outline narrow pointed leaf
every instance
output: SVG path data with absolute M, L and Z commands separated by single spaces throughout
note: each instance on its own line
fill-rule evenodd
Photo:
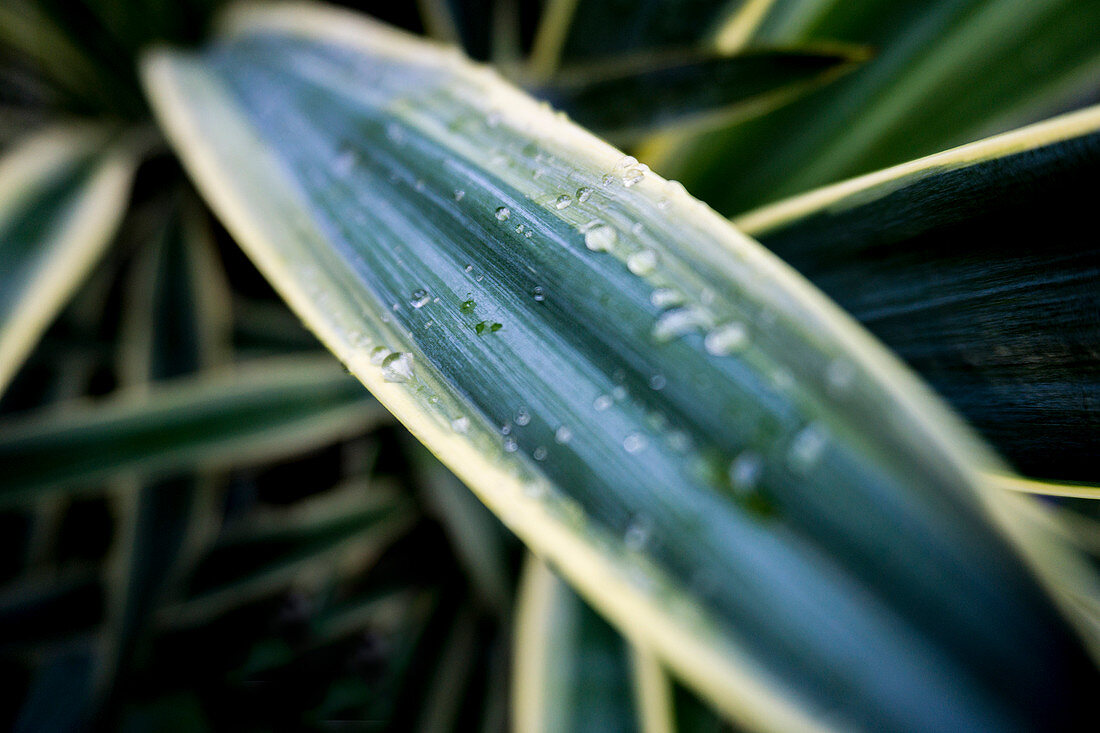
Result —
M 928 391 L 827 299 L 710 209 L 462 57 L 341 11 L 290 5 L 237 11 L 220 42 L 198 54 L 162 51 L 145 61 L 145 82 L 160 120 L 203 194 L 280 294 L 357 377 L 524 541 L 549 562 L 604 615 L 657 655 L 726 714 L 761 728 L 1025 727 L 1054 714 L 1073 719 L 1096 672 L 1024 563 L 1077 580 L 1072 552 L 1047 534 L 1015 524 L 1010 506 L 992 502 L 979 470 L 1004 468 Z M 993 511 L 1010 543 L 990 521 Z
M 1100 296 L 1100 244 L 1092 233 L 1092 183 L 1100 174 L 1100 107 L 1091 109 L 829 187 L 745 215 L 735 222 L 824 290 L 920 373 L 1026 475 L 1078 481 L 1100 481 L 1094 453 L 1100 442 Z
M 89 127 L 59 126 L 33 136 L 0 160 L 0 389 L 1 393 L 50 323 L 105 250 L 125 210 L 129 186 L 136 161 L 126 148 L 111 144 L 110 132 Z
M 1041 119 L 1095 93 L 1100 64 L 1100 3 L 1090 0 L 937 0 L 921 4 L 889 1 L 820 3 L 816 0 L 792 0 L 774 4 L 775 22 L 766 18 L 755 43 L 787 45 L 829 40 L 868 45 L 876 49 L 874 59 L 854 73 L 771 114 L 727 130 L 705 134 L 691 142 L 665 139 L 638 155 L 724 213 L 735 214 L 836 181 L 907 161 Z
M 746 0 L 643 0 L 639 2 L 612 1 L 608 2 L 575 2 L 568 31 L 560 54 L 564 63 L 624 53 L 680 47 L 698 43 L 713 36 L 738 10 L 752 3 Z
M 525 566 L 517 615 L 514 646 L 513 717 L 515 730 L 548 733 L 584 732 L 635 733 L 640 730 L 628 645 L 624 639 L 540 561 L 530 556 Z
M 156 477 L 211 466 L 246 465 L 265 458 L 298 452 L 365 430 L 384 417 L 377 405 L 327 357 L 317 358 L 270 359 L 198 379 L 182 379 L 146 393 L 122 394 L 110 401 L 72 405 L 63 410 L 50 410 L 0 423 L 0 465 L 4 465 L 4 480 L 0 490 L 0 501 L 9 502 L 43 491 L 84 488 L 127 469 Z
M 734 56 L 692 51 L 633 56 L 563 69 L 550 83 L 534 88 L 533 93 L 568 113 L 578 123 L 604 138 L 623 145 L 664 130 L 675 129 L 676 133 L 731 124 L 765 113 L 852 69 L 862 57 L 856 52 L 802 50 L 761 50 Z

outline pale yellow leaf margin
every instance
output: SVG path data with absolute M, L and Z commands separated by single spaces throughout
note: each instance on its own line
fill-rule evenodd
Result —
M 124 214 L 129 190 L 138 159 L 128 147 L 120 143 L 111 146 L 107 131 L 96 128 L 68 124 L 55 126 L 32 136 L 0 162 L 0 223 L 18 214 L 37 191 L 66 169 L 93 154 L 104 145 L 109 146 L 81 192 L 70 214 L 63 221 L 46 224 L 40 246 L 47 253 L 6 322 L 0 324 L 0 393 L 5 389 L 50 323 L 108 246 Z

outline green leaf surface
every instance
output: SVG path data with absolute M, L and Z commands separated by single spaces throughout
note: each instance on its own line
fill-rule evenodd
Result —
M 74 648 L 58 652 L 36 672 L 25 701 L 13 728 L 16 733 L 36 733 L 42 731 L 54 731 L 79 730 L 85 726 L 89 713 L 90 702 L 94 692 L 96 654 L 93 644 L 86 641 Z
M 167 611 L 165 616 L 173 623 L 196 624 L 254 599 L 275 593 L 280 587 L 290 587 L 295 579 L 308 579 L 312 582 L 336 568 L 362 572 L 388 543 L 407 528 L 412 515 L 407 500 L 387 492 L 376 491 L 357 483 L 330 496 L 323 496 L 293 511 L 266 517 L 255 526 L 242 528 L 226 533 L 196 567 L 188 583 L 189 593 L 183 604 Z
M 525 567 L 516 624 L 514 656 L 513 715 L 515 729 L 543 733 L 632 733 L 640 731 L 628 644 L 618 633 L 540 561 L 530 557 Z
M 106 249 L 123 214 L 136 161 L 126 148 L 112 140 L 109 130 L 61 124 L 37 134 L 20 144 L 0 161 L 0 393 L 7 385 L 56 315 Z
M 864 57 L 857 51 L 799 49 L 795 50 L 759 50 L 731 56 L 705 51 L 674 51 L 631 56 L 565 68 L 547 84 L 534 87 L 532 93 L 568 113 L 573 119 L 596 134 L 620 145 L 635 142 L 648 135 L 672 129 L 679 133 L 733 124 L 765 113 L 851 70 Z
M 1095 358 L 1100 339 L 1098 285 L 1100 278 L 1100 244 L 1091 233 L 1092 184 L 1100 175 L 1100 107 L 1091 109 L 830 187 L 747 214 L 734 222 L 822 288 L 918 371 L 1026 475 L 1068 480 L 1099 481 L 1094 450 L 1100 443 L 1100 365 Z
M 1096 671 L 990 517 L 993 512 L 1036 568 L 1086 582 L 1076 556 L 1048 535 L 1014 520 L 1019 502 L 995 501 L 982 485 L 982 472 L 1003 468 L 931 394 L 837 308 L 758 245 L 679 189 L 455 54 L 339 11 L 293 5 L 236 13 L 221 41 L 203 54 L 158 52 L 144 64 L 145 80 L 159 118 L 205 197 L 282 296 L 363 383 L 525 542 L 554 565 L 599 611 L 647 647 L 726 714 L 761 728 L 1025 727 L 1056 712 L 1073 720 Z
M 694 45 L 713 35 L 740 9 L 754 3 L 743 0 L 605 0 L 601 2 L 578 2 L 574 0 L 549 2 L 540 33 L 542 46 L 549 46 L 553 40 L 558 48 L 536 51 L 542 54 L 553 54 L 566 64 L 580 60 L 588 60 L 625 53 L 657 50 Z
M 1030 122 L 1063 109 L 1079 95 L 1094 92 L 1100 65 L 1100 3 L 1095 0 L 936 0 L 930 3 L 868 2 L 822 2 L 815 0 L 778 1 L 753 42 L 786 45 L 831 39 L 876 48 L 875 58 L 853 74 L 793 104 L 750 123 L 690 140 L 661 140 L 638 155 L 666 175 L 677 179 L 721 212 L 732 214 L 833 182 L 926 155 Z
M 168 383 L 146 393 L 122 393 L 110 400 L 77 404 L 11 419 L 0 424 L 0 463 L 6 468 L 0 500 L 9 502 L 51 490 L 88 488 L 98 481 L 127 470 L 158 477 L 202 468 L 247 465 L 261 460 L 299 452 L 365 430 L 384 419 L 384 413 L 329 357 L 265 359 L 230 370 Z
M 509 566 L 509 537 L 507 531 L 469 489 L 419 445 L 411 441 L 409 452 L 415 462 L 414 471 L 427 511 L 443 525 L 453 548 L 482 602 L 489 608 L 505 616 L 512 602 L 513 574 Z

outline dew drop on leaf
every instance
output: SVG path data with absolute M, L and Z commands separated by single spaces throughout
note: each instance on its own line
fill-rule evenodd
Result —
M 376 346 L 371 350 L 369 358 L 372 365 L 381 365 L 386 357 L 392 353 L 391 350 L 383 346 Z
M 430 302 L 431 298 L 429 293 L 424 289 L 419 289 L 414 291 L 409 301 L 410 304 L 413 308 L 418 309 Z
M 825 432 L 820 426 L 811 423 L 795 435 L 788 449 L 787 456 L 788 466 L 797 473 L 804 473 L 812 469 L 820 459 L 826 447 L 827 439 Z
M 740 495 L 753 491 L 756 487 L 763 470 L 763 461 L 760 455 L 753 451 L 747 450 L 739 454 L 731 463 L 729 470 L 729 476 L 731 484 Z
M 509 219 L 510 215 L 510 210 L 506 207 L 502 206 L 495 209 L 495 215 L 498 221 L 503 221 Z
M 748 342 L 748 332 L 744 324 L 734 322 L 721 325 L 711 330 L 704 339 L 704 346 L 708 353 L 717 356 L 729 355 L 744 348 Z
M 627 267 L 635 275 L 643 276 L 652 273 L 656 268 L 658 261 L 656 253 L 652 250 L 648 249 L 633 253 L 627 258 Z
M 585 203 L 591 197 L 592 193 L 592 189 L 588 187 L 582 187 L 577 189 L 576 193 L 576 197 L 577 201 L 581 203 Z
M 611 227 L 600 222 L 592 222 L 587 227 L 584 233 L 584 239 L 586 247 L 593 251 L 607 251 L 612 248 L 617 240 L 617 235 L 615 230 Z
M 572 197 L 567 194 L 562 194 L 555 199 L 554 204 L 554 208 L 558 210 L 564 209 L 571 205 L 572 201 Z
M 667 311 L 659 316 L 653 327 L 652 334 L 654 340 L 660 343 L 666 342 L 693 331 L 697 330 L 705 325 L 703 316 L 696 308 L 686 307 Z
M 412 376 L 412 357 L 408 353 L 400 352 L 394 352 L 385 357 L 382 363 L 383 378 L 388 382 L 400 383 L 408 381 Z

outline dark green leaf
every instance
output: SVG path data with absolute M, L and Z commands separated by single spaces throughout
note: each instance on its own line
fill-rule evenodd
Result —
M 1093 183 L 1100 178 L 1100 107 L 816 192 L 745 216 L 736 222 L 822 288 L 916 369 L 1026 475 L 1066 480 L 1100 482 L 1096 458 L 1100 430 L 1100 241 L 1092 232 Z
M 1081 92 L 1095 92 L 1100 52 L 1100 3 L 1095 0 L 937 0 L 925 4 L 888 1 L 818 3 L 810 0 L 776 2 L 777 21 L 767 21 L 755 41 L 770 44 L 795 44 L 827 39 L 869 45 L 877 50 L 874 59 L 855 73 L 783 109 L 742 126 L 708 134 L 692 142 L 663 145 L 639 155 L 663 173 L 683 181 L 690 190 L 722 212 L 731 214 L 832 182 L 926 155 L 1034 120 L 1058 110 Z
M 123 394 L 99 404 L 84 403 L 0 423 L 0 464 L 6 468 L 0 499 L 9 502 L 41 491 L 83 487 L 128 469 L 156 476 L 212 466 L 243 465 L 266 458 L 295 453 L 367 429 L 384 415 L 357 383 L 328 358 L 265 359 L 202 379 L 185 379 L 144 394 Z
M 565 111 L 579 123 L 604 138 L 623 144 L 633 142 L 646 135 L 674 128 L 679 133 L 689 129 L 712 128 L 761 115 L 852 69 L 862 56 L 855 51 L 801 49 L 755 51 L 734 56 L 692 51 L 649 54 L 563 69 L 550 83 L 534 88 L 533 93 Z

